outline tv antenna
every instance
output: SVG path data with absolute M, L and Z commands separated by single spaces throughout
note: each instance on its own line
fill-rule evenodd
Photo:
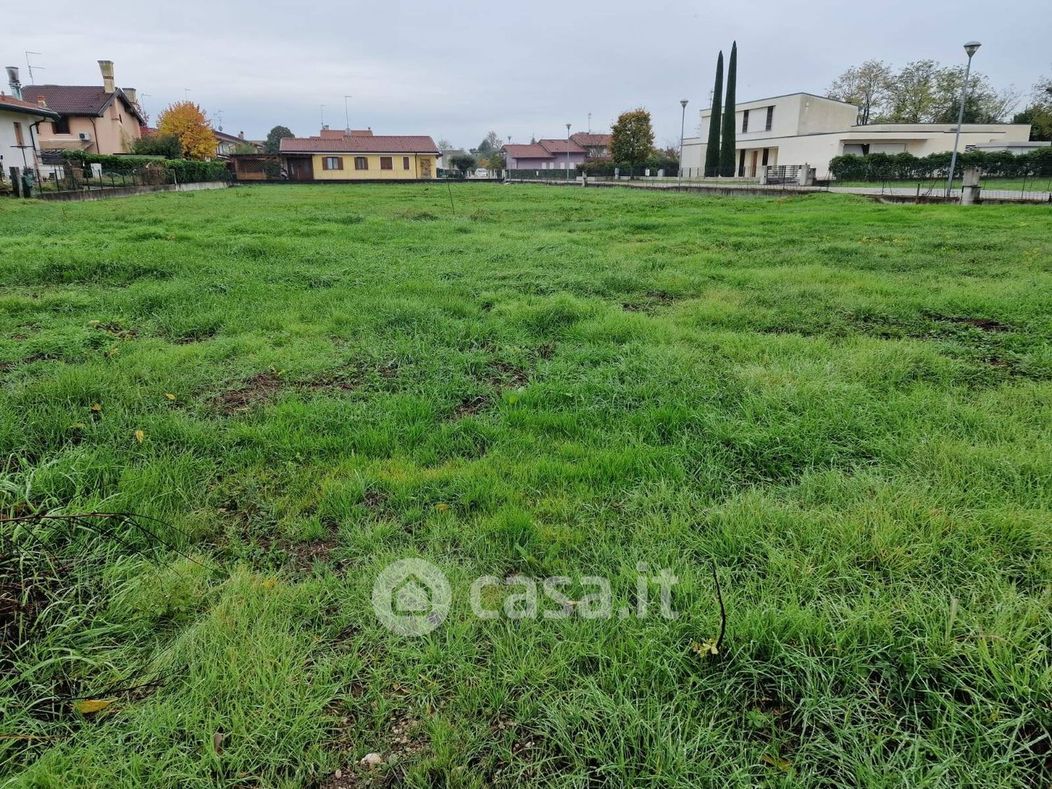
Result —
M 41 52 L 25 50 L 26 61 L 30 84 L 35 84 L 34 73 L 33 75 L 34 68 L 29 57 L 32 55 L 41 55 Z M 46 70 L 44 67 L 36 66 L 37 70 Z

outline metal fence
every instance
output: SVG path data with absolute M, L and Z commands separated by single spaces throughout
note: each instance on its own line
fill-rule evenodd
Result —
M 39 167 L 31 170 L 33 175 L 28 185 L 23 176 L 24 168 L 14 168 L 0 176 L 0 193 L 16 196 L 43 197 L 54 195 L 144 187 L 172 185 L 205 181 L 230 180 L 230 174 L 224 171 L 217 178 L 213 172 L 208 178 L 182 176 L 177 172 L 161 165 L 144 167 L 124 172 L 113 172 L 75 162 L 50 163 L 45 162 Z

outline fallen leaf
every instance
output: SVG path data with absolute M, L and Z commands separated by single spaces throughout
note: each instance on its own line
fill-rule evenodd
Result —
M 217 731 L 213 736 L 213 747 L 216 754 L 220 756 L 223 752 L 223 745 L 226 735 L 222 732 Z
M 792 765 L 789 761 L 776 755 L 764 754 L 762 757 L 762 761 L 783 771 L 788 771 Z
M 438 503 L 434 505 L 434 509 L 439 512 L 447 512 L 450 508 L 449 504 L 445 503 Z
M 102 405 L 96 402 L 91 404 L 90 409 L 91 413 L 101 413 L 102 409 Z
M 145 438 L 145 432 L 141 429 L 135 430 L 134 436 L 137 443 L 142 444 Z
M 711 639 L 707 639 L 701 642 L 692 642 L 691 649 L 700 656 L 705 657 L 718 655 L 719 651 L 716 641 Z
M 104 710 L 113 703 L 112 699 L 107 700 L 103 699 L 86 699 L 75 701 L 73 705 L 75 710 L 85 715 L 92 714 Z
M 170 401 L 174 401 L 178 398 L 172 393 L 164 393 L 164 397 L 168 400 Z

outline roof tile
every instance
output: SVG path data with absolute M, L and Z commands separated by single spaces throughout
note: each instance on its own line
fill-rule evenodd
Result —
M 430 136 L 375 135 L 371 136 L 342 137 L 338 139 L 327 139 L 319 137 L 301 138 L 283 138 L 280 143 L 280 152 L 286 153 L 432 153 L 437 155 L 441 153 Z

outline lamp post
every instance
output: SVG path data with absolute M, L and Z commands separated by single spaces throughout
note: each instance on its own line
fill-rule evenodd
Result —
M 570 134 L 571 124 L 566 122 L 567 138 L 566 136 L 567 144 L 567 149 L 566 156 L 567 154 L 566 176 L 566 180 L 569 181 L 570 179 Z
M 684 131 L 685 131 L 685 110 L 688 103 L 688 99 L 681 99 L 680 103 L 682 108 L 681 119 L 681 130 L 679 150 L 678 177 L 678 181 L 682 183 L 683 163 Z
M 978 41 L 973 40 L 964 44 L 964 48 L 967 54 L 968 58 L 964 80 L 954 143 L 947 183 L 946 196 L 950 197 L 956 165 L 959 141 L 969 86 L 970 70 L 972 58 L 981 45 Z

